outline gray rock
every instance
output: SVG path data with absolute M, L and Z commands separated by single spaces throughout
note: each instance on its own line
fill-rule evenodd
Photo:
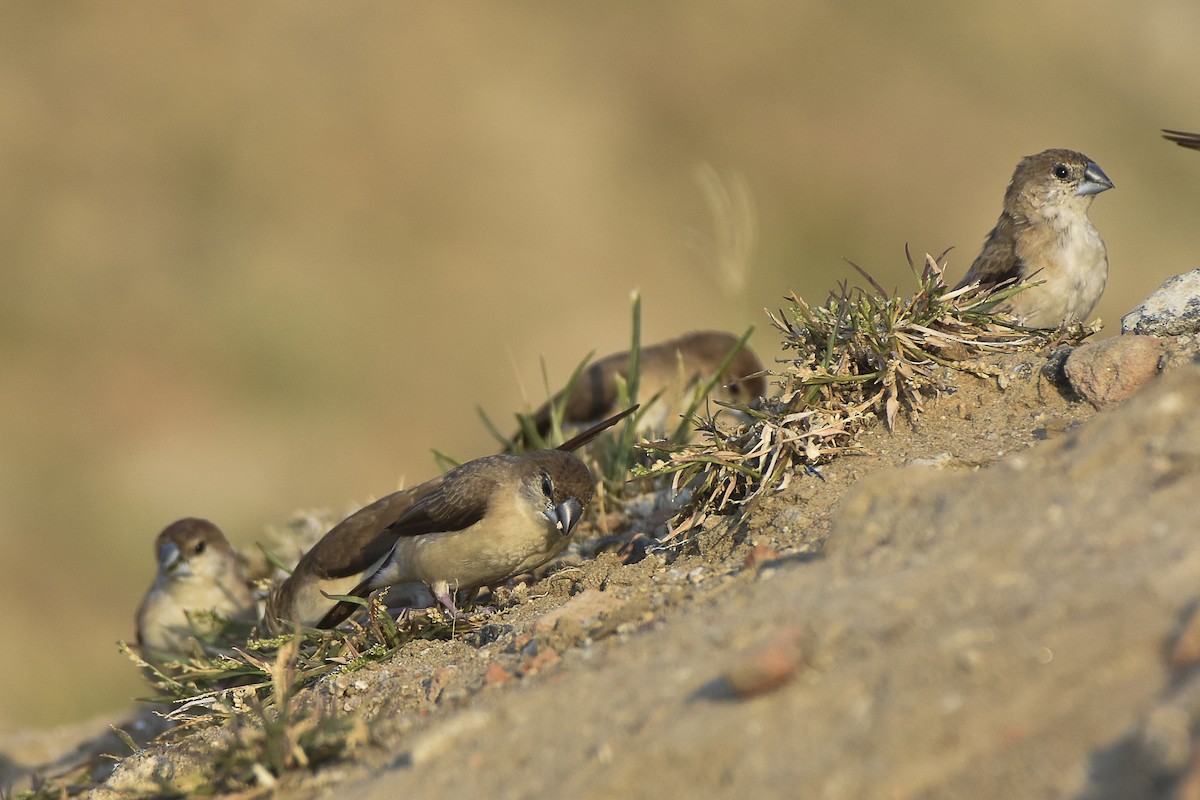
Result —
M 1168 279 L 1144 302 L 1122 318 L 1122 334 L 1132 333 L 1165 336 L 1183 335 L 1200 332 L 1200 268 Z

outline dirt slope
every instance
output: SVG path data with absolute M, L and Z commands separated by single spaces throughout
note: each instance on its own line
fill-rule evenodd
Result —
M 511 594 L 480 630 L 449 641 L 411 642 L 394 661 L 322 683 L 316 701 L 377 720 L 373 745 L 331 768 L 284 776 L 281 797 L 373 798 L 453 796 L 593 798 L 747 796 L 828 798 L 1019 797 L 1134 798 L 1168 796 L 1170 772 L 1185 769 L 1189 752 L 1188 673 L 1170 674 L 1165 653 L 1200 592 L 1200 416 L 1200 367 L 1187 366 L 1157 379 L 1135 398 L 1102 414 L 1066 396 L 1043 375 L 1044 358 L 1024 355 L 1005 359 L 997 382 L 959 376 L 956 388 L 894 434 L 876 428 L 862 438 L 868 454 L 840 459 L 817 476 L 795 476 L 788 488 L 748 516 L 700 533 L 691 551 L 668 564 L 659 554 L 627 567 L 608 554 Z M 97 798 L 123 797 L 155 775 L 167 781 L 204 766 L 205 745 L 128 758 Z M 770 666 L 796 676 L 770 691 Z

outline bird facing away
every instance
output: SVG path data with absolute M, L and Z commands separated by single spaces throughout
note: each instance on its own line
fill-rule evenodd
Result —
M 385 585 L 407 589 L 430 587 L 444 607 L 455 608 L 447 592 L 482 585 L 473 582 L 482 575 L 490 582 L 498 582 L 542 564 L 566 547 L 572 527 L 594 492 L 590 472 L 570 453 L 634 411 L 632 407 L 602 422 L 555 449 L 527 454 L 489 456 L 465 463 L 436 478 L 389 495 L 359 510 L 332 528 L 299 562 L 291 576 L 269 593 L 263 623 L 267 630 L 278 633 L 295 623 L 311 627 L 332 627 L 350 616 L 358 606 L 329 599 L 328 595 L 366 594 Z M 414 558 L 413 577 L 404 578 L 405 559 Z M 375 576 L 396 559 L 402 560 L 383 575 Z
M 1112 181 L 1096 163 L 1081 153 L 1064 149 L 1052 149 L 1021 159 L 1006 190 L 1002 214 L 958 288 L 976 283 L 990 287 L 1008 280 L 1044 282 L 1016 293 L 997 308 L 1012 313 L 1022 326 L 1055 329 L 1075 320 L 1085 321 L 1100 299 L 1107 280 L 1108 262 L 1105 244 L 1087 214 L 1095 195 L 1114 187 Z
M 1163 129 L 1163 137 L 1168 140 L 1188 149 L 1200 150 L 1200 133 L 1192 133 L 1181 131 L 1167 129 Z
M 738 343 L 739 338 L 727 332 L 699 330 L 671 340 L 642 348 L 640 355 L 638 398 L 647 401 L 658 396 L 643 412 L 638 421 L 638 433 L 644 436 L 661 436 L 678 416 L 685 412 L 699 386 L 714 374 Z M 564 427 L 572 430 L 589 425 L 617 411 L 619 381 L 627 381 L 629 376 L 629 351 L 622 351 L 597 360 L 583 370 L 564 403 L 562 391 L 533 414 L 534 427 L 543 440 L 551 433 L 551 405 L 561 404 Z M 711 396 L 722 401 L 747 404 L 766 393 L 762 362 L 748 346 L 743 346 L 722 373 Z M 524 433 L 514 435 L 512 449 L 518 449 L 524 439 Z
M 255 599 L 246 581 L 233 549 L 220 529 L 208 520 L 185 518 L 172 523 L 157 536 L 155 547 L 158 563 L 155 579 L 142 602 L 136 616 L 137 642 L 146 651 L 165 654 L 185 654 L 191 651 L 196 637 L 188 613 L 212 612 L 225 619 L 252 622 L 255 615 Z

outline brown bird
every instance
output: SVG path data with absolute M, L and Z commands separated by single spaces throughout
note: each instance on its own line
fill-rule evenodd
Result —
M 292 622 L 312 627 L 336 604 L 325 595 L 346 595 L 361 582 L 363 574 L 370 572 L 388 553 L 395 542 L 387 534 L 387 528 L 409 510 L 416 501 L 436 488 L 438 478 L 418 486 L 392 493 L 362 508 L 334 526 L 302 557 L 289 577 L 281 584 L 273 588 L 267 598 L 263 621 L 265 629 L 276 634 L 285 631 Z
M 523 455 L 501 454 L 480 458 L 457 467 L 444 476 L 438 488 L 424 496 L 387 530 L 396 541 L 384 561 L 348 594 L 365 597 L 375 589 L 418 581 L 428 586 L 433 595 L 452 616 L 458 616 L 452 593 L 497 583 L 545 564 L 565 548 L 573 529 L 594 494 L 594 484 L 588 468 L 575 455 L 551 449 Z M 318 627 L 334 627 L 348 617 L 358 606 L 342 601 L 318 623 Z
M 501 581 L 545 563 L 567 546 L 572 528 L 595 490 L 588 469 L 571 452 L 633 412 L 636 406 L 598 424 L 556 449 L 520 455 L 501 454 L 469 461 L 432 480 L 380 499 L 334 526 L 300 561 L 291 576 L 269 594 L 264 620 L 267 629 L 278 633 L 292 624 L 331 628 L 350 616 L 358 606 L 330 599 L 327 595 L 365 595 L 382 586 L 429 587 L 442 606 L 457 614 L 451 592 Z
M 1043 282 L 1006 299 L 997 309 L 1011 312 L 1022 325 L 1034 328 L 1057 328 L 1073 320 L 1084 321 L 1098 303 L 1106 283 L 1108 268 L 1106 246 L 1087 214 L 1095 195 L 1114 187 L 1112 182 L 1098 165 L 1082 153 L 1063 149 L 1052 149 L 1021 159 L 1006 191 L 1002 214 L 958 288 L 976 283 L 990 287 L 1008 280 Z
M 644 348 L 640 352 L 638 400 L 648 401 L 657 395 L 657 399 L 646 407 L 638 420 L 638 433 L 644 436 L 662 436 L 672 422 L 685 412 L 699 386 L 714 374 L 740 340 L 735 335 L 718 331 L 700 331 Z M 619 381 L 627 381 L 629 376 L 629 351 L 622 351 L 597 360 L 583 370 L 565 402 L 562 391 L 532 414 L 534 425 L 542 440 L 550 434 L 552 405 L 561 405 L 564 429 L 574 430 L 590 425 L 612 414 L 617 409 Z M 766 384 L 761 361 L 749 346 L 743 346 L 722 373 L 712 396 L 721 401 L 748 404 L 765 393 Z M 510 450 L 520 449 L 525 439 L 524 432 L 517 432 Z
M 1196 150 L 1200 150 L 1200 134 L 1167 129 L 1163 129 L 1163 137 L 1183 147 Z
M 142 602 L 136 615 L 137 643 L 152 654 L 185 654 L 191 651 L 196 635 L 188 613 L 212 612 L 225 619 L 250 622 L 255 618 L 255 599 L 245 580 L 235 552 L 220 529 L 208 520 L 185 518 L 172 523 L 158 535 L 155 546 L 158 562 L 156 577 Z

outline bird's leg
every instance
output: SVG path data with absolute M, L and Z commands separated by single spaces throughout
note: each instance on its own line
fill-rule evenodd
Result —
M 459 619 L 467 617 L 455 606 L 453 593 L 447 581 L 439 581 L 429 585 L 429 589 L 435 598 L 442 606 L 451 620 Z

